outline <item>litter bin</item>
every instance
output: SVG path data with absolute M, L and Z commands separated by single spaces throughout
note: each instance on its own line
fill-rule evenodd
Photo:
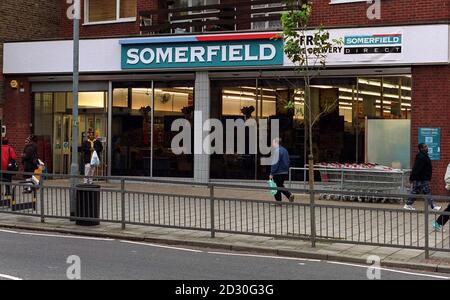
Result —
M 93 220 L 76 220 L 76 224 L 82 226 L 95 226 L 100 225 L 99 216 L 100 218 L 100 186 L 96 185 L 83 184 L 81 185 L 77 185 L 76 202 L 76 217 L 81 218 L 87 218 Z

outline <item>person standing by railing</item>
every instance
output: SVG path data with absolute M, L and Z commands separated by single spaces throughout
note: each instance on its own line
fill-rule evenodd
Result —
M 2 171 L 18 171 L 17 168 L 17 156 L 15 151 L 14 148 L 9 145 L 9 140 L 5 137 L 2 141 L 2 162 L 1 167 Z M 9 183 L 13 182 L 12 181 L 12 174 L 2 174 L 2 182 Z M 11 196 L 11 187 L 8 183 L 5 186 L 5 196 Z
M 278 188 L 285 188 L 284 183 L 288 178 L 290 163 L 289 153 L 285 148 L 281 146 L 281 141 L 280 137 L 273 140 L 272 146 L 274 153 L 274 161 L 272 162 L 271 171 L 269 179 L 274 181 Z M 286 190 L 278 191 L 274 196 L 276 201 L 281 202 L 282 200 L 282 194 L 288 198 L 290 202 L 294 202 L 294 195 L 290 192 Z
M 24 172 L 27 173 L 34 173 L 34 172 L 38 167 L 39 163 L 38 158 L 37 143 L 38 139 L 35 135 L 31 135 L 26 139 L 25 144 L 26 144 L 24 150 L 22 154 L 22 163 L 24 167 Z M 25 194 L 26 193 L 31 193 L 32 191 L 32 187 L 28 187 L 24 189 Z M 25 180 L 26 179 L 30 179 L 34 175 L 24 175 Z
M 428 154 L 428 146 L 422 142 L 418 147 L 419 151 L 416 157 L 414 166 L 410 178 L 411 183 L 412 181 L 412 187 L 411 194 L 406 203 L 403 209 L 410 210 L 416 210 L 412 205 L 414 204 L 414 195 L 418 195 L 421 194 L 429 196 L 432 194 L 431 189 L 430 183 L 432 178 L 432 165 L 431 160 Z M 434 211 L 440 211 L 441 207 L 435 205 L 434 200 L 430 198 L 428 200 L 429 204 Z
M 94 130 L 90 127 L 88 131 L 88 136 L 87 140 L 83 142 L 81 151 L 84 158 L 85 166 L 84 173 L 85 177 L 84 182 L 86 184 L 92 184 L 93 180 L 92 178 L 95 174 L 96 166 L 91 163 L 95 151 L 100 161 L 100 156 L 103 150 L 102 144 L 95 136 Z

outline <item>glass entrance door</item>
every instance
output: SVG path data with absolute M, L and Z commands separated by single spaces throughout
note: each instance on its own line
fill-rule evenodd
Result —
M 72 117 L 68 115 L 62 114 L 55 114 L 54 119 L 54 137 L 53 162 L 54 172 L 57 174 L 69 174 L 70 170 L 71 144 L 71 125 Z
M 79 122 L 79 134 L 78 141 L 79 153 L 80 153 L 81 148 L 83 141 L 85 141 L 87 137 L 87 132 L 91 127 L 94 131 L 96 137 L 102 142 L 103 148 L 102 153 L 99 153 L 101 162 L 101 165 L 97 169 L 96 176 L 107 176 L 107 157 L 108 153 L 107 148 L 107 116 L 103 113 L 88 113 L 80 115 Z M 87 162 L 83 161 L 83 156 L 79 154 L 79 158 L 80 165 L 82 166 L 80 172 L 82 174 L 84 174 L 84 166 Z
M 72 115 L 66 114 L 55 114 L 54 119 L 54 155 L 53 159 L 54 165 L 54 172 L 57 174 L 69 174 L 70 172 L 72 148 L 72 129 L 71 125 L 73 119 Z M 78 151 L 79 155 L 80 172 L 83 174 L 84 167 L 83 167 L 86 162 L 83 161 L 80 152 L 83 141 L 86 139 L 87 133 L 89 128 L 95 129 L 96 137 L 103 143 L 103 151 L 100 155 L 101 159 L 101 165 L 98 169 L 98 176 L 102 176 L 106 175 L 107 147 L 106 139 L 107 131 L 107 116 L 103 113 L 98 114 L 92 113 L 88 113 L 79 115 Z

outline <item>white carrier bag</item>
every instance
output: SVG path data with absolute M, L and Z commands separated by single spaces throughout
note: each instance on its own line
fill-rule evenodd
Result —
M 445 183 L 445 186 L 446 190 L 450 191 L 450 163 L 447 167 L 447 168 L 444 179 Z

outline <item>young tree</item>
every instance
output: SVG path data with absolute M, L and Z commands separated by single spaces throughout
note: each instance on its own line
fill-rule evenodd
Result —
M 334 45 L 338 45 L 342 43 L 340 40 L 330 40 L 330 33 L 322 27 L 314 29 L 310 29 L 310 21 L 312 13 L 312 1 L 306 0 L 283 0 L 287 5 L 289 10 L 283 14 L 281 19 L 283 30 L 283 35 L 285 44 L 284 49 L 286 54 L 295 65 L 299 75 L 303 77 L 305 86 L 304 93 L 304 111 L 296 108 L 294 99 L 289 101 L 286 108 L 294 110 L 298 114 L 304 115 L 306 128 L 308 133 L 308 142 L 309 153 L 308 157 L 309 173 L 309 187 L 312 192 L 314 189 L 314 169 L 313 140 L 312 129 L 322 116 L 329 113 L 336 108 L 338 102 L 338 98 L 332 103 L 328 103 L 320 113 L 313 115 L 311 99 L 311 79 L 317 75 L 320 69 L 325 67 L 328 55 Z

